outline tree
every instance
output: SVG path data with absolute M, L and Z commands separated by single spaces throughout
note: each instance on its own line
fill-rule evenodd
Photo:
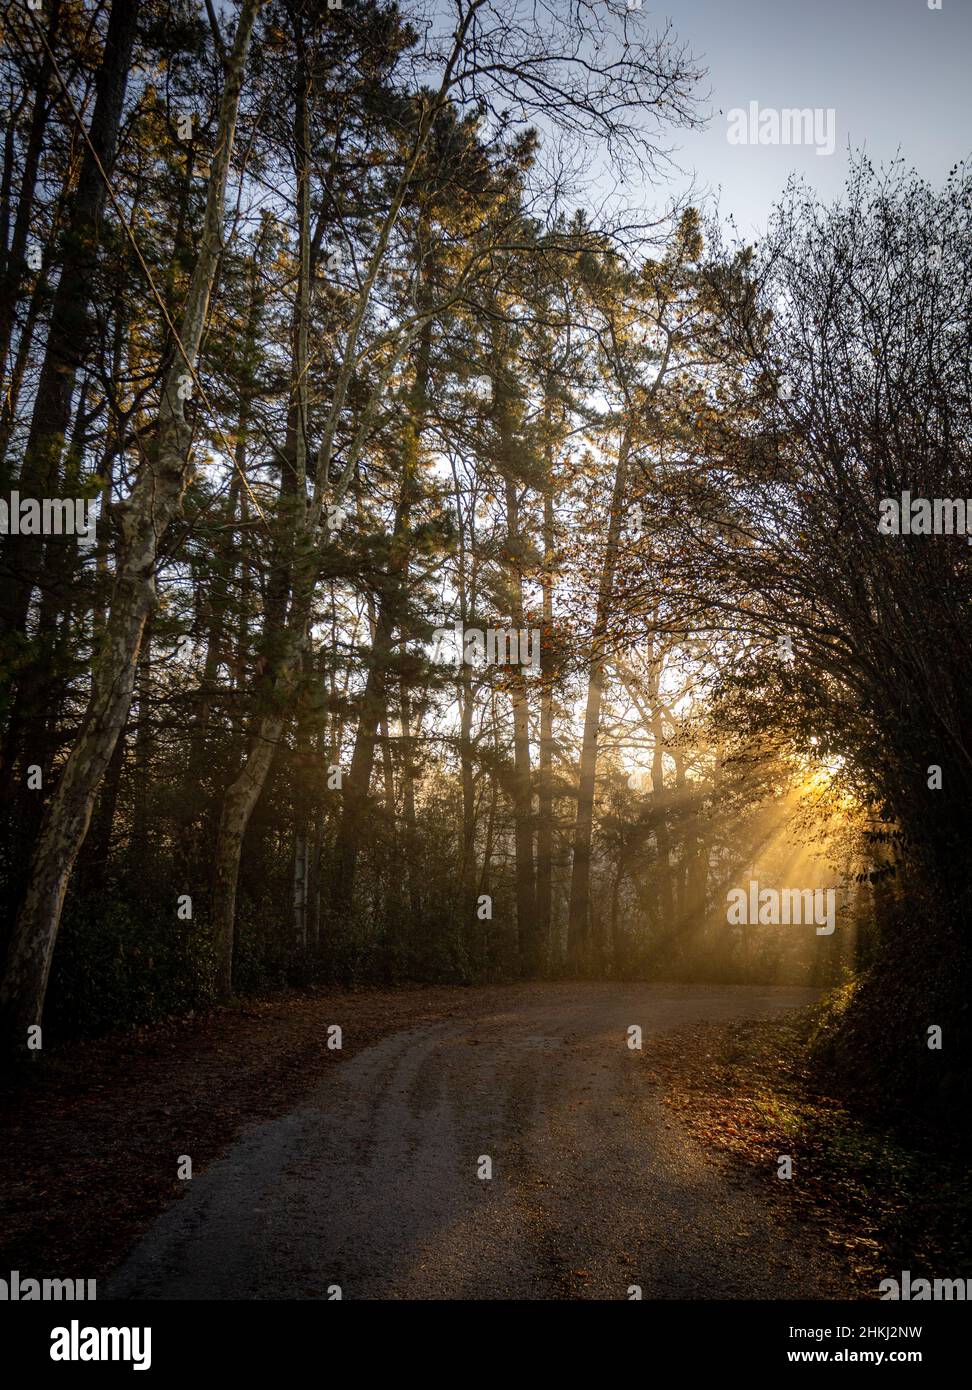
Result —
M 207 308 L 218 268 L 224 200 L 247 52 L 260 0 L 244 0 L 227 65 L 200 249 L 178 332 L 178 348 L 166 374 L 152 448 L 121 518 L 122 544 L 111 606 L 95 665 L 91 696 L 84 722 L 43 820 L 32 860 L 30 881 L 12 938 L 0 994 L 0 1017 L 8 1045 L 23 1047 L 27 1028 L 40 1019 L 67 883 L 91 819 L 97 790 L 125 724 L 145 624 L 155 605 L 154 569 L 160 537 L 177 513 L 191 472 L 190 429 L 186 420 L 182 384 L 186 373 L 192 376 L 205 326 Z

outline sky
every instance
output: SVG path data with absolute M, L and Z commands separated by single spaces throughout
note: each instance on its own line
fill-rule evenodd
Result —
M 712 192 L 718 192 L 722 214 L 732 215 L 743 238 L 762 234 L 770 209 L 792 172 L 801 173 L 826 201 L 839 195 L 848 169 L 847 148 L 863 146 L 876 165 L 892 159 L 898 153 L 934 184 L 941 183 L 952 165 L 972 155 L 972 0 L 942 0 L 942 11 L 929 11 L 926 0 L 669 0 L 667 7 L 645 0 L 638 18 L 653 28 L 667 15 L 681 38 L 707 69 L 713 115 L 705 132 L 674 132 L 679 166 Z M 756 100 L 761 107 L 834 108 L 837 147 L 832 155 L 818 155 L 813 147 L 729 144 L 727 112 Z

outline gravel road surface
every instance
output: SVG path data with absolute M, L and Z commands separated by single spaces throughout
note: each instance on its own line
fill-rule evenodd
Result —
M 806 1226 L 788 1231 L 767 1214 L 763 1185 L 780 1179 L 744 1177 L 700 1150 L 652 1086 L 648 1057 L 626 1045 L 629 1025 L 640 1024 L 645 1038 L 693 1024 L 772 1015 L 810 1002 L 814 992 L 792 988 L 588 984 L 554 988 L 497 1013 L 470 991 L 468 1004 L 445 1022 L 399 1032 L 330 1069 L 327 1079 L 310 1085 L 302 1108 L 251 1130 L 197 1178 L 131 1253 L 103 1292 L 111 1299 L 326 1299 L 335 1284 L 345 1299 L 625 1299 L 636 1284 L 645 1299 L 819 1298 L 853 1296 L 835 1258 Z

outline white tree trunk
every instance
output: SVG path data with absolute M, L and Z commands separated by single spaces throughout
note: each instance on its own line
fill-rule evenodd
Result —
M 164 382 L 155 444 L 120 515 L 121 547 L 111 607 L 93 670 L 92 692 L 82 727 L 42 821 L 31 864 L 29 886 L 12 935 L 0 996 L 0 1016 L 5 1043 L 17 1049 L 25 1046 L 28 1026 L 40 1023 L 66 889 L 91 818 L 97 790 L 128 715 L 139 651 L 146 620 L 156 603 L 154 572 L 160 538 L 178 512 L 191 475 L 190 432 L 179 391 L 180 377 L 195 366 L 219 261 L 224 199 L 245 64 L 254 22 L 262 0 L 244 0 L 226 72 L 200 248 L 179 330 L 181 345 Z

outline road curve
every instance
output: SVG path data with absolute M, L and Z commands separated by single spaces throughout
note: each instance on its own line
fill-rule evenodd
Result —
M 627 1046 L 627 1028 L 638 1023 L 646 1037 L 696 1023 L 769 1015 L 809 1002 L 814 993 L 793 988 L 587 984 L 531 992 L 504 1012 L 492 1010 L 470 990 L 468 1006 L 444 1022 L 396 1033 L 334 1067 L 297 1111 L 251 1130 L 191 1184 L 117 1270 L 106 1291 L 110 1299 L 326 1299 L 337 1285 L 344 1299 L 624 1299 L 636 1284 L 645 1299 L 819 1298 L 852 1296 L 834 1256 L 803 1227 L 797 1242 L 766 1214 L 763 1179 L 745 1179 L 703 1153 L 653 1089 L 646 1057 Z M 492 1178 L 481 1178 L 484 1156 L 491 1160 Z

